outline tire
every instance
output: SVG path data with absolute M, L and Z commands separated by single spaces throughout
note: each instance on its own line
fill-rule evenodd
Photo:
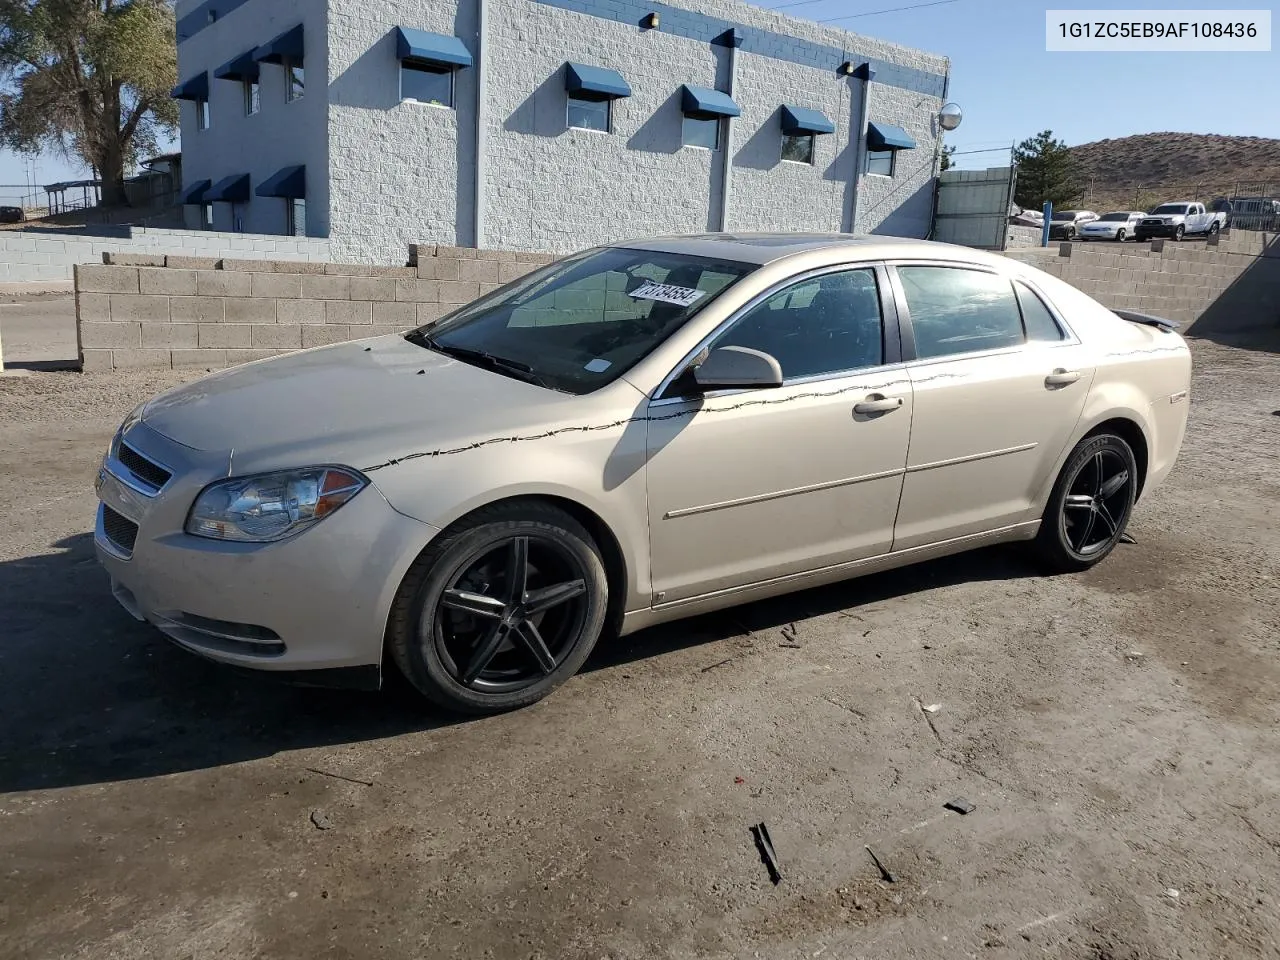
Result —
M 1219 231 L 1220 227 L 1217 221 L 1213 221 L 1210 225 L 1207 235 L 1211 237 L 1217 235 Z
M 1069 228 L 1064 231 L 1064 239 L 1070 241 L 1074 241 L 1076 238 L 1076 232 L 1074 228 Z
M 1125 242 L 1126 238 L 1126 232 L 1124 228 L 1118 228 L 1116 235 L 1116 240 L 1121 243 Z
M 1176 242 L 1180 242 L 1184 239 L 1185 233 L 1185 225 L 1179 224 L 1175 229 L 1173 236 L 1173 238 Z
M 608 586 L 603 560 L 591 535 L 570 515 L 548 503 L 514 501 L 481 509 L 443 532 L 410 567 L 394 599 L 387 629 L 387 645 L 393 660 L 410 683 L 434 705 L 455 713 L 490 714 L 521 708 L 546 696 L 581 668 L 600 636 L 606 617 Z M 525 608 L 540 603 L 548 604 L 537 612 Z M 524 582 L 521 591 L 517 571 L 522 567 Z
M 1050 495 L 1033 548 L 1040 562 L 1052 572 L 1074 572 L 1086 570 L 1103 560 L 1116 546 L 1130 518 L 1136 498 L 1138 470 L 1132 449 L 1122 437 L 1111 433 L 1099 433 L 1083 438 L 1067 459 Z

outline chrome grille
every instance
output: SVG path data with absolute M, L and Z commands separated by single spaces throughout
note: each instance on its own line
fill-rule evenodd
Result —
M 171 479 L 172 473 L 160 465 L 147 458 L 126 443 L 121 442 L 118 449 L 117 458 L 136 478 L 158 491 Z
M 131 555 L 134 548 L 138 531 L 137 524 L 120 514 L 109 506 L 103 504 L 102 509 L 103 531 L 107 539 L 123 553 Z

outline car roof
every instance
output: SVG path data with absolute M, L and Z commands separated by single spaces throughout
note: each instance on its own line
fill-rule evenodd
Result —
M 612 245 L 617 247 L 674 253 L 762 265 L 803 253 L 826 251 L 868 259 L 909 258 L 964 260 L 984 263 L 985 258 L 980 252 L 968 247 L 909 238 L 851 234 L 795 233 L 778 232 L 774 233 L 722 233 L 667 236 L 620 242 Z

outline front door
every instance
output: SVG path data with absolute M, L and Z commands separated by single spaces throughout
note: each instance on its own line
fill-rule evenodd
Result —
M 710 348 L 734 345 L 763 350 L 778 359 L 785 379 L 782 388 L 725 392 L 702 397 L 661 394 L 649 405 L 648 484 L 653 581 L 656 603 L 674 602 L 889 551 L 912 418 L 912 392 L 901 364 L 895 315 L 886 324 L 884 304 L 892 311 L 885 270 L 867 267 L 835 269 L 799 280 L 755 302 L 710 342 Z
M 1094 373 L 1088 349 L 1070 337 L 1037 294 L 1024 284 L 987 270 L 945 265 L 903 265 L 895 268 L 917 358 L 908 365 L 914 396 L 914 413 L 908 462 L 895 532 L 894 549 L 905 549 L 1036 519 L 1035 500 L 1053 481 L 1052 474 L 1080 416 Z

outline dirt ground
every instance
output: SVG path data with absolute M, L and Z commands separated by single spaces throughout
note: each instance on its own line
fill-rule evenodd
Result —
M 1280 414 L 1280 355 L 1197 342 L 1191 431 L 1169 484 L 1140 504 L 1130 529 L 1135 539 L 1089 575 L 1040 578 L 1014 549 L 990 550 L 649 631 L 599 650 L 585 672 L 535 708 L 490 720 L 442 724 L 402 692 L 372 695 L 298 689 L 233 674 L 183 653 L 116 607 L 92 552 L 93 472 L 116 421 L 174 375 L 104 377 L 38 372 L 0 382 L 0 932 L 2 958 L 614 958 L 1068 958 L 1149 960 L 1280 957 Z M 771 884 L 748 830 L 767 822 L 784 878 Z M 960 797 L 977 805 L 965 816 L 943 808 Z M 868 845 L 897 880 L 883 881 Z

